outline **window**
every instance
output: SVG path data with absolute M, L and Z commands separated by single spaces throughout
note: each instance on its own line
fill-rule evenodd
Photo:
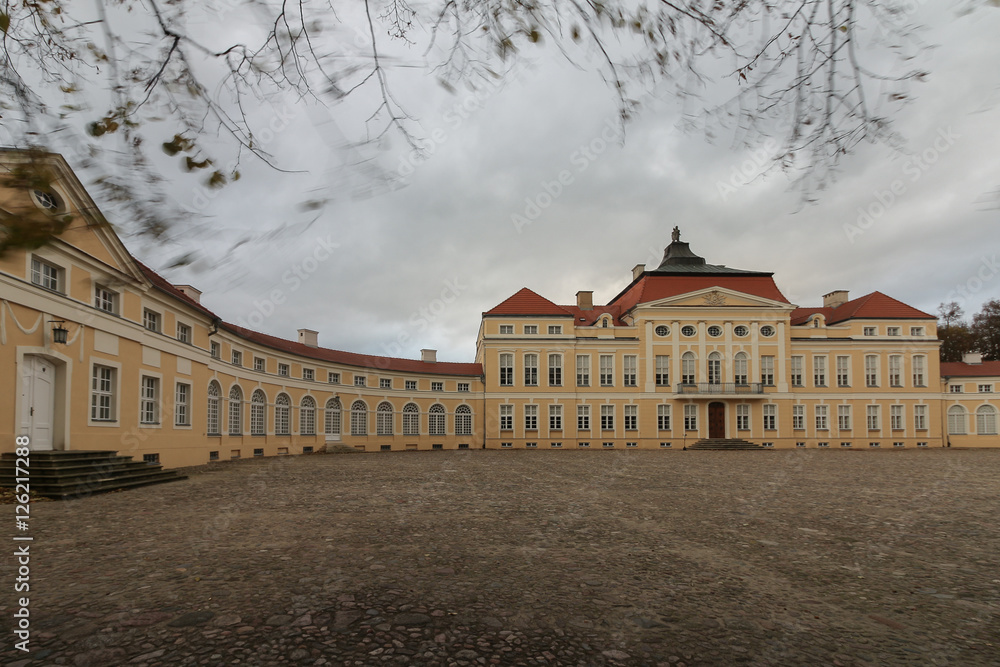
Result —
M 770 386 L 774 385 L 774 356 L 770 355 L 763 355 L 760 360 L 761 370 L 761 380 L 762 384 Z
M 997 412 L 995 407 L 991 405 L 983 405 L 978 408 L 976 412 L 977 435 L 997 435 Z
M 764 430 L 776 430 L 777 414 L 777 405 L 773 404 L 766 404 L 762 406 L 763 414 L 763 426 Z
M 850 356 L 836 356 L 837 387 L 850 387 Z
M 144 376 L 141 378 L 140 399 L 140 423 L 147 424 L 159 424 L 159 379 L 154 377 Z
M 548 356 L 549 374 L 549 386 L 562 386 L 562 355 L 558 354 L 551 354 Z
M 684 353 L 682 356 L 682 384 L 688 385 L 696 383 L 696 357 L 694 353 L 689 351 Z
M 376 434 L 382 436 L 389 436 L 393 435 L 393 407 L 389 402 L 383 401 L 377 406 L 376 419 Z
M 500 325 L 499 329 L 500 334 L 514 334 L 514 325 Z
M 925 328 L 918 326 L 911 326 L 909 330 L 910 336 L 925 336 Z
M 96 421 L 116 421 L 116 402 L 115 398 L 116 384 L 116 369 L 108 366 L 94 365 L 93 369 L 91 403 L 91 420 Z
M 413 403 L 407 403 L 403 409 L 403 435 L 410 436 L 414 436 L 419 435 L 419 409 L 417 405 Z
M 439 381 L 431 382 L 431 390 L 437 392 L 444 392 L 444 383 Z
M 823 431 L 828 430 L 828 406 L 824 405 L 817 405 L 815 408 L 815 427 L 817 431 L 821 430 Z
M 457 392 L 470 392 L 470 383 L 466 383 L 459 382 L 457 385 Z
M 734 328 L 734 335 L 741 338 L 747 336 L 749 332 L 749 328 L 743 325 L 739 325 Z
M 340 373 L 332 372 L 328 372 L 328 383 L 333 384 L 340 384 Z
M 624 405 L 624 427 L 626 431 L 634 431 L 638 430 L 638 405 Z
M 276 398 L 274 412 L 274 431 L 276 435 L 290 435 L 290 399 L 287 394 L 281 393 Z
M 302 368 L 302 379 L 308 381 L 314 381 L 315 377 L 315 373 L 314 369 L 306 368 Z
M 191 385 L 183 383 L 177 383 L 175 387 L 175 400 L 174 404 L 175 422 L 175 426 L 190 426 L 190 409 Z
M 562 335 L 562 325 L 549 325 L 548 328 L 548 335 Z
M 159 464 L 159 453 L 149 453 L 147 454 L 143 454 L 143 462 L 149 464 Z
M 62 292 L 62 282 L 61 277 L 62 269 L 54 265 L 33 257 L 31 261 L 31 283 L 52 291 L 58 292 Z
M 410 391 L 417 391 L 417 380 L 405 380 L 405 390 Z
M 669 356 L 665 355 L 655 355 L 655 382 L 656 386 L 669 386 Z
M 254 357 L 253 364 L 254 370 L 257 371 L 264 372 L 266 367 L 265 368 L 266 361 L 264 358 Z
M 722 328 L 717 325 L 712 325 L 708 327 L 707 332 L 710 337 L 718 337 L 722 335 Z
M 696 335 L 696 328 L 691 325 L 684 325 L 681 330 L 682 335 L 686 337 L 691 337 Z
M 826 387 L 826 364 L 827 358 L 824 356 L 813 356 L 813 379 L 815 387 Z
M 503 353 L 499 355 L 499 369 L 500 373 L 499 382 L 500 386 L 513 386 L 513 354 L 507 353 Z
M 927 405 L 914 405 L 914 430 L 927 430 Z
M 866 408 L 866 421 L 868 430 L 880 430 L 880 406 L 876 405 L 868 405 Z
M 737 385 L 748 385 L 748 358 L 746 354 L 741 351 L 734 356 L 734 380 Z
M 143 316 L 143 325 L 145 329 L 155 332 L 161 332 L 161 322 L 162 316 L 156 312 L 148 309 L 144 309 Z
M 537 442 L 526 442 L 525 445 L 526 448 L 537 448 Z
M 118 293 L 100 285 L 95 285 L 95 307 L 103 311 L 113 314 L 117 314 L 118 310 Z
M 368 432 L 368 427 L 367 406 L 365 402 L 361 400 L 357 400 L 352 403 L 350 416 L 351 426 L 351 436 L 366 436 Z
M 902 379 L 902 357 L 899 355 L 890 355 L 888 360 L 889 376 L 889 383 L 891 387 L 902 387 L 901 377 Z
M 266 422 L 266 397 L 264 393 L 261 389 L 256 389 L 252 394 L 250 408 L 250 431 L 252 436 L 262 436 L 266 434 L 265 426 Z
M 967 422 L 966 411 L 964 407 L 959 405 L 954 405 L 949 408 L 947 413 L 948 425 L 948 435 L 964 435 L 967 431 Z
M 760 328 L 760 334 L 764 337 L 770 337 L 775 334 L 775 330 L 773 326 L 765 325 Z
M 538 354 L 524 354 L 524 382 L 525 386 L 538 386 Z
M 210 351 L 211 357 L 217 359 L 221 359 L 221 344 L 217 342 L 213 341 L 210 344 Z
M 925 386 L 925 357 L 921 356 L 913 356 L 911 361 L 912 365 L 912 379 L 914 387 L 921 387 Z
M 792 386 L 804 386 L 803 377 L 803 367 L 804 357 L 800 356 L 792 356 L 790 360 L 790 368 L 791 382 Z
M 654 330 L 655 335 L 661 337 L 665 337 L 670 335 L 670 330 L 668 326 L 664 325 L 658 325 Z
M 300 400 L 299 413 L 300 422 L 299 425 L 299 434 L 305 436 L 310 436 L 315 435 L 316 431 L 315 426 L 315 410 L 316 404 L 314 399 L 309 396 L 305 396 Z
M 229 392 L 229 435 L 234 436 L 242 435 L 243 430 L 242 417 L 242 406 L 243 394 L 240 385 L 234 385 Z
M 668 404 L 659 404 L 657 407 L 657 428 L 661 431 L 671 431 L 671 406 Z
M 254 448 L 253 451 L 253 456 L 256 457 L 263 457 L 264 455 L 264 449 L 262 448 Z
M 886 328 L 886 336 L 901 336 L 901 327 L 895 326 L 890 326 Z
M 698 412 L 697 405 L 693 404 L 684 404 L 684 427 L 686 431 L 698 431 Z
M 341 431 L 342 406 L 338 398 L 329 398 L 325 404 L 324 425 L 324 430 L 327 435 L 339 435 Z
M 562 405 L 550 405 L 548 409 L 549 417 L 549 430 L 562 430 Z
M 392 389 L 392 380 L 388 378 L 379 378 L 379 385 L 380 389 Z
M 602 445 L 603 448 L 613 448 L 614 446 L 614 442 L 603 442 Z
M 35 204 L 48 213 L 53 214 L 59 212 L 65 207 L 56 194 L 50 190 L 32 189 L 31 194 Z
M 499 406 L 500 428 L 502 430 L 513 430 L 513 412 L 514 406 L 510 404 L 502 404 Z
M 206 429 L 208 435 L 218 435 L 221 433 L 220 424 L 220 412 L 221 388 L 217 382 L 213 381 L 209 384 L 207 396 L 207 412 Z
M 455 415 L 455 434 L 461 436 L 472 436 L 472 417 L 471 408 L 466 405 L 460 405 L 456 408 Z
M 525 431 L 538 431 L 538 423 L 537 419 L 538 415 L 538 405 L 524 405 L 525 427 Z
M 950 385 L 949 388 L 949 392 L 952 393 L 963 393 L 964 391 L 964 386 L 962 385 Z
M 838 405 L 838 430 L 847 431 L 851 430 L 851 405 Z
M 792 405 L 792 425 L 794 430 L 804 430 L 805 428 L 804 424 L 805 416 L 805 406 L 801 405 Z
M 614 355 L 599 355 L 600 377 L 600 386 L 613 386 L 614 362 Z
M 745 431 L 750 429 L 750 406 L 747 404 L 738 404 L 736 407 L 736 420 L 737 430 L 743 430 Z
M 979 393 L 993 393 L 993 384 L 980 384 L 976 387 Z
M 624 355 L 623 360 L 623 386 L 629 387 L 633 387 L 637 385 L 637 355 Z
M 708 357 L 708 380 L 709 384 L 717 385 L 721 384 L 722 374 L 722 364 L 720 352 L 711 352 Z
M 363 387 L 367 386 L 367 377 L 363 375 L 354 375 L 354 385 L 357 386 Z
M 576 360 L 577 386 L 590 386 L 590 377 L 591 357 L 588 355 L 577 355 Z
M 863 336 L 877 336 L 877 327 L 871 326 L 863 327 Z
M 601 405 L 600 413 L 601 425 L 601 429 L 612 431 L 614 430 L 614 406 L 605 404 L 606 405 Z
M 591 427 L 590 422 L 590 405 L 577 405 L 577 429 L 583 431 L 589 431 Z
M 238 366 L 242 366 L 242 351 L 232 350 L 231 355 L 231 361 L 232 365 Z
M 535 335 L 538 333 L 538 329 L 537 325 L 524 325 L 524 335 Z
M 890 426 L 891 430 L 903 430 L 904 426 L 904 405 L 890 405 Z
M 867 387 L 878 387 L 878 380 L 879 372 L 877 355 L 865 355 L 865 378 Z

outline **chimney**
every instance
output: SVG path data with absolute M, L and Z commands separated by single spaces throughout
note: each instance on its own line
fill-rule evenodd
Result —
M 633 280 L 637 279 L 645 270 L 645 264 L 637 264 L 632 270 Z
M 318 332 L 313 330 L 305 329 L 298 329 L 298 342 L 310 347 L 318 347 Z
M 975 365 L 981 364 L 983 355 L 980 353 L 974 352 L 969 353 L 964 353 L 962 359 L 963 363 Z
M 836 308 L 848 302 L 848 290 L 836 290 L 824 295 L 823 296 L 824 302 L 822 307 L 829 308 Z
M 200 304 L 200 297 L 202 292 L 190 285 L 176 285 L 175 287 L 195 302 Z
M 582 310 L 593 310 L 593 291 L 578 291 L 576 295 L 577 299 L 577 307 Z
M 421 361 L 428 363 L 436 363 L 436 350 L 432 349 L 421 349 Z

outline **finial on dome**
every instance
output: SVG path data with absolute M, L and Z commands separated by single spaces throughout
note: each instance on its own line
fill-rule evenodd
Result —
M 675 226 L 672 232 L 672 241 L 677 243 L 680 239 L 680 231 L 678 226 Z

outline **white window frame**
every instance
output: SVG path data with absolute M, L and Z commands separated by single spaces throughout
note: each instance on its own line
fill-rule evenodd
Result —
M 871 388 L 875 388 L 879 387 L 879 355 L 869 354 L 865 356 L 865 386 Z
M 994 436 L 998 434 L 997 423 L 997 411 L 994 406 L 987 404 L 978 407 L 976 411 L 976 431 L 977 435 L 990 435 Z
M 837 387 L 845 388 L 846 387 L 850 387 L 851 378 L 850 377 L 850 356 L 842 355 L 838 355 L 836 358 L 836 365 Z
M 499 409 L 499 422 L 501 431 L 513 431 L 514 411 L 514 404 L 500 404 Z
M 91 400 L 90 421 L 98 423 L 117 423 L 118 401 L 118 379 L 119 369 L 113 366 L 94 362 L 91 373 Z
M 162 313 L 156 311 L 149 308 L 143 308 L 143 328 L 152 332 L 161 333 L 162 329 L 163 317 Z
M 813 387 L 827 387 L 827 357 L 824 355 L 815 355 L 812 357 L 813 365 Z
M 403 406 L 402 418 L 403 436 L 416 436 L 420 434 L 420 416 L 419 407 L 414 403 L 410 402 Z
M 615 406 L 611 404 L 602 404 L 600 407 L 600 418 L 601 422 L 600 426 L 602 431 L 615 431 Z
M 697 355 L 691 351 L 687 351 L 682 354 L 681 360 L 682 368 L 682 376 L 681 383 L 685 385 L 692 385 L 697 383 Z
M 738 431 L 750 431 L 750 408 L 749 404 L 742 403 L 736 405 L 736 427 Z
M 287 436 L 291 435 L 291 399 L 286 393 L 282 392 L 276 396 L 274 408 L 274 434 L 280 436 Z
M 251 436 L 262 436 L 266 435 L 266 412 L 267 400 L 266 395 L 262 389 L 259 388 L 254 390 L 251 395 L 250 406 L 250 432 Z
M 514 332 L 514 325 L 510 324 L 500 324 L 499 327 L 499 333 L 502 335 L 512 335 Z
M 394 410 L 392 404 L 387 401 L 381 401 L 376 408 L 376 435 L 383 436 L 390 436 L 394 435 Z
M 670 386 L 670 369 L 669 371 L 670 359 L 669 355 L 655 355 L 655 386 Z
M 591 355 L 587 354 L 578 354 L 576 357 L 576 364 L 577 386 L 586 387 L 590 387 L 591 369 Z
M 637 355 L 631 354 L 623 355 L 623 386 L 628 387 L 633 387 L 637 386 Z
M 549 325 L 547 329 L 549 335 L 562 335 L 562 325 Z
M 341 373 L 337 372 L 328 371 L 328 384 L 340 384 Z
M 538 431 L 538 405 L 534 404 L 526 404 L 524 407 L 524 427 L 525 431 Z
M 766 386 L 774 386 L 774 361 L 775 357 L 772 355 L 763 355 L 760 357 L 761 375 L 761 383 Z
M 614 386 L 614 354 L 601 354 L 599 357 L 599 372 L 600 386 L 605 387 L 609 387 Z
M 911 359 L 911 370 L 913 385 L 915 387 L 922 387 L 926 386 L 925 382 L 926 364 L 926 357 L 922 355 L 914 355 Z
M 819 404 L 814 407 L 815 427 L 815 431 L 829 431 L 829 423 L 828 406 L 824 404 Z
M 30 280 L 32 284 L 47 290 L 58 293 L 64 293 L 65 277 L 65 272 L 62 267 L 36 256 L 32 256 L 30 272 L 31 273 Z
M 918 404 L 913 407 L 914 413 L 914 429 L 918 431 L 927 430 L 927 405 L 923 404 Z
M 368 436 L 368 410 L 367 405 L 362 399 L 358 399 L 352 402 L 350 413 L 350 428 L 352 436 Z
M 805 430 L 805 406 L 801 404 L 794 404 L 792 407 L 792 426 L 793 430 Z
M 300 401 L 299 408 L 299 435 L 306 436 L 312 436 L 316 435 L 316 402 L 314 398 L 308 395 L 304 395 Z
M 762 411 L 763 429 L 766 431 L 773 431 L 777 430 L 777 404 L 767 403 L 762 406 Z
M 638 405 L 632 404 L 628 404 L 623 407 L 623 422 L 625 431 L 638 431 Z
M 792 386 L 800 387 L 804 386 L 803 374 L 804 356 L 800 355 L 793 355 L 790 360 L 790 378 Z
M 548 356 L 548 382 L 549 386 L 562 386 L 562 362 L 563 358 L 562 354 L 556 353 L 550 353 Z
M 881 422 L 880 405 L 866 405 L 866 422 L 867 430 L 872 431 L 881 431 Z
M 948 408 L 947 415 L 948 435 L 966 435 L 968 430 L 968 414 L 964 406 L 958 405 L 953 405 Z
M 557 430 L 561 431 L 563 427 L 562 417 L 563 417 L 562 404 L 551 404 L 548 406 L 549 424 L 549 430 Z
M 525 353 L 523 356 L 523 366 L 524 372 L 523 374 L 524 386 L 538 386 L 538 371 L 539 355 L 536 353 Z
M 94 283 L 94 297 L 95 299 L 94 304 L 97 309 L 113 315 L 118 315 L 119 311 L 120 295 L 119 293 L 98 283 Z
M 749 381 L 749 358 L 747 354 L 741 351 L 735 354 L 733 362 L 734 379 L 734 383 L 738 385 L 748 385 Z
M 513 386 L 514 368 L 514 353 L 499 353 L 499 386 Z
M 896 431 L 904 429 L 905 419 L 905 409 L 903 404 L 892 404 L 890 407 L 890 430 Z
M 590 405 L 577 405 L 577 429 L 580 431 L 591 431 L 590 409 Z
M 192 394 L 191 389 L 192 385 L 189 383 L 175 382 L 175 389 L 174 414 L 174 425 L 181 427 L 191 427 L 191 398 Z
M 266 359 L 261 357 L 256 357 L 256 355 L 253 359 L 253 370 L 260 372 L 266 372 Z
M 698 431 L 698 406 L 695 404 L 685 404 L 683 409 L 684 417 L 684 431 Z
M 895 354 L 888 356 L 889 386 L 893 388 L 899 388 L 903 386 L 902 380 L 903 374 L 903 359 L 902 355 Z
M 152 375 L 142 374 L 140 377 L 140 407 L 139 420 L 140 424 L 148 426 L 152 425 L 157 427 L 160 423 L 160 378 Z
M 671 404 L 657 404 L 657 429 L 660 431 L 671 431 Z
M 840 404 L 842 405 L 838 405 L 838 430 L 843 431 L 852 431 L 852 414 L 851 405 Z

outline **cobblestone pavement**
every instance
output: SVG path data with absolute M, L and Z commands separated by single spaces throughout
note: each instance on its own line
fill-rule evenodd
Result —
M 32 505 L 31 652 L 25 655 L 4 642 L 0 665 L 119 665 L 1000 665 L 1000 451 L 919 450 L 859 452 L 807 450 L 750 452 L 471 451 L 287 457 L 214 464 L 193 470 L 186 481 L 66 502 Z M 10 620 L 16 597 L 11 583 L 0 612 Z M 3 558 L 4 581 L 14 582 L 15 560 Z

